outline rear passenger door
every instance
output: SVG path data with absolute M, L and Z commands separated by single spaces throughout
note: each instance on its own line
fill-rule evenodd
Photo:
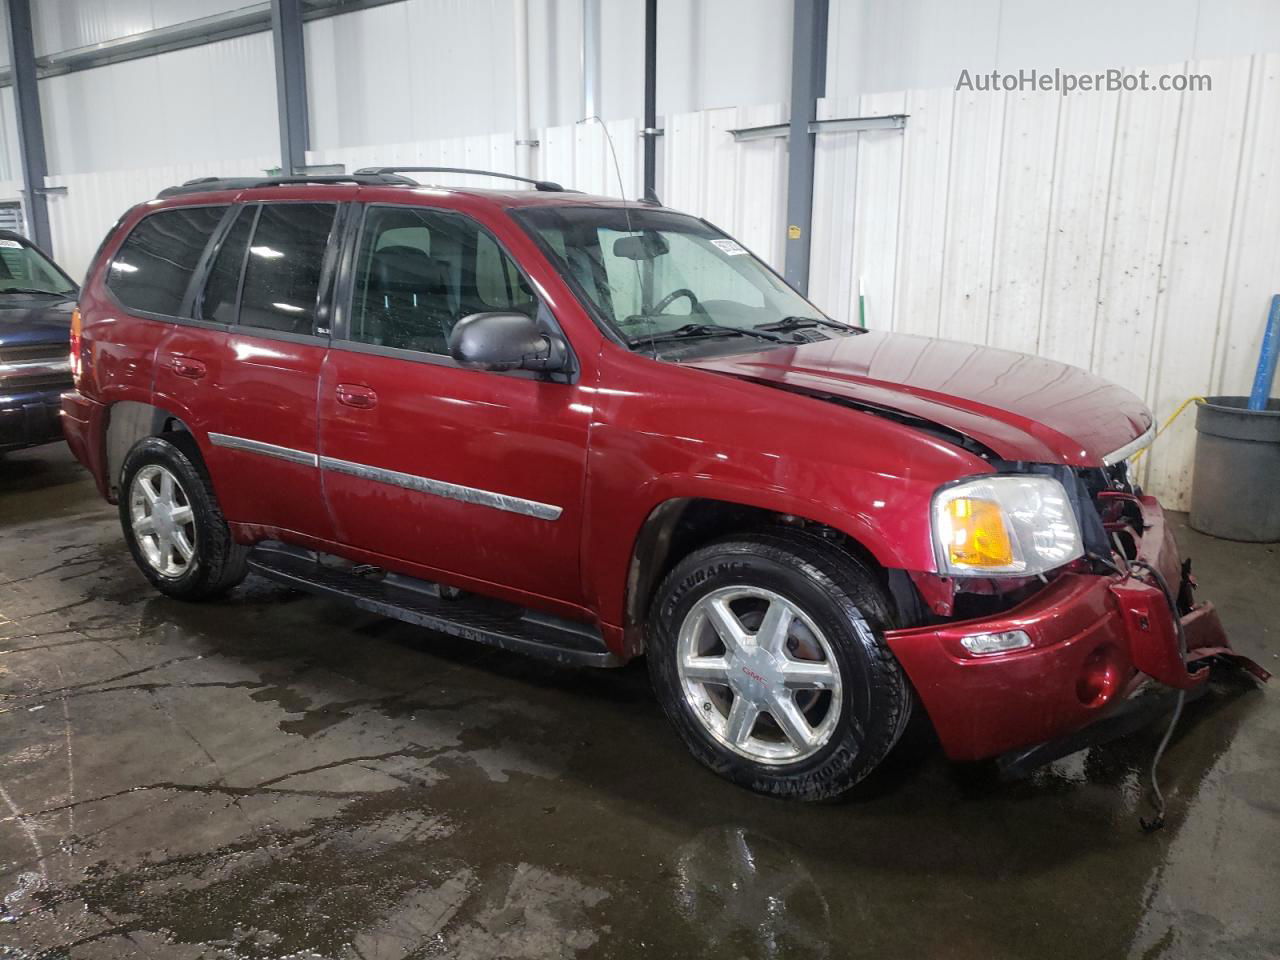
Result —
M 227 324 L 228 359 L 219 372 L 219 419 L 210 436 L 210 465 L 223 511 L 229 520 L 258 527 L 257 536 L 331 541 L 334 532 L 321 492 L 317 458 L 316 392 L 321 366 L 329 344 L 328 313 L 341 204 L 275 200 L 241 207 L 213 259 L 199 303 L 199 316 L 209 322 Z
M 153 404 L 180 418 L 201 443 L 216 422 L 219 411 L 217 386 L 227 354 L 226 326 L 197 320 L 192 307 L 211 239 L 218 237 L 232 209 L 231 204 L 178 206 L 150 213 L 136 224 L 111 261 L 107 285 L 111 294 L 129 314 L 157 322 L 153 324 L 120 324 L 122 330 L 134 333 L 141 331 L 154 335 L 154 354 L 145 355 L 138 350 L 125 367 L 150 371 Z
M 458 585 L 507 595 L 510 599 L 541 598 L 572 605 L 582 604 L 579 556 L 589 400 L 573 382 L 555 382 L 528 372 L 497 373 L 460 368 L 449 356 L 449 336 L 458 319 L 481 311 L 520 311 L 553 328 L 556 322 L 495 236 L 468 215 L 420 206 L 370 205 L 350 253 L 349 292 L 341 297 L 344 312 L 320 381 L 319 402 L 324 489 L 341 542 L 384 558 L 411 563 Z

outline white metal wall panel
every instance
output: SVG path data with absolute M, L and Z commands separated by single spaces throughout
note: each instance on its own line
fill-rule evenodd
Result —
M 448 166 L 509 172 L 514 170 L 514 136 L 510 133 L 352 147 L 332 148 L 308 151 L 307 158 L 309 164 L 343 164 L 347 173 L 370 166 Z M 452 186 L 492 188 L 501 184 L 490 178 L 450 174 L 410 175 L 424 183 Z
M 1120 94 L 1098 93 L 1089 96 L 1065 98 L 1059 114 L 1058 140 L 1044 269 L 1044 288 L 1036 351 L 1041 355 L 1088 368 L 1093 343 L 1116 130 Z
M 1177 154 L 1179 122 L 1184 102 L 1182 94 L 1169 92 L 1140 97 L 1121 97 L 1108 217 L 1099 283 L 1098 308 L 1093 347 L 1093 370 L 1108 379 L 1128 385 L 1145 394 L 1156 327 L 1156 305 L 1165 281 L 1163 263 L 1174 159 Z
M 552 127 L 535 133 L 541 144 L 534 151 L 534 177 L 556 181 L 570 189 L 610 196 L 620 195 L 618 169 L 627 199 L 635 200 L 641 187 L 638 124 L 636 120 L 622 120 L 606 124 L 615 149 L 611 151 L 603 127 L 594 123 Z M 447 166 L 506 172 L 515 172 L 514 134 L 499 134 L 354 147 L 341 147 L 307 151 L 309 164 L 343 164 L 347 172 L 370 166 Z M 493 178 L 451 174 L 410 175 L 424 183 L 494 189 L 517 189 L 517 185 Z M 614 150 L 618 161 L 615 169 Z
M 246 6 L 250 0 L 43 0 L 32 3 L 33 30 L 37 56 L 81 47 L 206 17 Z
M 786 140 L 780 137 L 736 143 L 730 130 L 779 123 L 786 119 L 781 105 L 764 106 L 721 109 L 674 115 L 667 120 L 663 141 L 665 181 L 659 192 L 665 205 L 708 218 L 774 266 L 781 267 L 784 244 L 786 157 Z
M 1195 57 L 1227 57 L 1280 51 L 1280 4 L 1272 0 L 1108 0 L 1016 0 L 830 0 L 827 85 L 828 96 L 854 98 L 864 93 L 954 86 L 963 68 L 976 75 L 993 71 L 1012 72 L 1025 68 L 1095 71 L 1127 65 L 1179 62 Z
M 810 252 L 809 297 L 817 303 L 844 305 L 845 309 L 856 309 L 856 283 L 853 265 L 854 230 L 841 229 L 840 225 L 853 222 L 856 192 L 860 133 L 830 133 L 821 136 L 822 148 L 816 151 L 814 161 L 814 198 L 811 233 L 814 239 Z M 827 98 L 818 101 L 816 118 L 824 120 L 858 115 L 860 107 L 858 98 Z M 832 6 L 832 16 L 837 15 L 837 8 Z
M 279 151 L 271 35 L 263 33 L 42 80 L 39 84 L 50 172 L 68 174 L 234 159 Z
M 903 164 L 901 182 L 899 239 L 896 252 L 897 260 L 895 306 L 897 313 L 895 328 L 903 332 L 934 335 L 938 333 L 942 306 L 940 280 L 944 265 L 949 167 L 953 126 L 954 99 L 949 90 L 908 91 L 907 100 L 908 125 L 903 136 Z M 824 149 L 824 138 L 819 138 L 819 150 Z
M 1247 392 L 1271 293 L 1280 292 L 1280 94 L 1280 54 L 1149 67 L 1152 73 L 1188 71 L 1213 75 L 1213 92 L 1040 95 L 956 93 L 952 88 L 907 92 L 900 168 L 885 160 L 883 134 L 819 135 L 815 210 L 836 212 L 815 217 L 812 285 L 815 301 L 838 316 L 855 316 L 858 277 L 873 287 L 892 275 L 895 289 L 894 323 L 882 325 L 868 295 L 868 323 L 1034 352 L 1092 369 L 1144 396 L 1161 422 L 1191 395 Z M 1173 507 L 1188 505 L 1194 414 L 1189 412 L 1142 462 L 1145 484 Z M 898 218 L 888 217 L 886 197 L 897 197 Z
M 1245 150 L 1240 169 L 1236 219 L 1224 293 L 1213 393 L 1244 394 L 1253 380 L 1265 325 L 1258 321 L 1268 308 L 1272 295 L 1280 292 L 1280 244 L 1275 241 L 1280 228 L 1280 53 L 1255 58 L 1246 127 Z
M 540 144 L 534 152 L 535 175 L 587 193 L 637 200 L 642 190 L 642 174 L 638 122 L 634 120 L 610 121 L 604 125 L 593 122 L 546 128 L 539 134 Z
M 857 133 L 822 133 L 823 149 L 815 158 L 814 214 L 813 243 L 810 247 L 810 285 L 816 268 L 829 289 L 833 286 L 849 305 L 843 319 L 858 323 L 860 314 L 859 296 L 863 297 L 866 324 L 881 329 L 895 329 L 894 309 L 896 295 L 902 165 L 902 132 L 895 129 Z M 823 119 L 839 119 L 848 116 L 879 116 L 905 113 L 906 93 L 874 93 L 856 101 L 824 100 L 818 116 Z M 832 219 L 851 215 L 858 196 L 865 201 L 851 231 L 834 238 L 825 225 Z M 814 301 L 827 295 L 810 288 Z
M 1004 132 L 1004 93 L 982 94 L 967 92 L 956 95 L 953 119 L 950 171 L 951 182 L 947 194 L 945 241 L 946 256 L 941 278 L 941 304 L 940 330 L 950 338 L 974 342 L 987 342 L 996 213 L 998 208 L 1001 149 Z
M 74 279 L 82 276 L 100 242 L 119 217 L 134 204 L 154 198 L 161 189 L 199 177 L 212 176 L 236 176 L 262 169 L 271 163 L 271 157 L 261 156 L 237 160 L 107 172 L 46 177 L 47 186 L 67 188 L 65 194 L 55 193 L 47 196 L 54 258 Z
M 1223 325 L 1225 273 L 1235 214 L 1250 198 L 1237 195 L 1253 58 L 1240 58 L 1224 61 L 1195 61 L 1190 66 L 1193 72 L 1211 72 L 1215 81 L 1212 95 L 1189 95 L 1184 98 L 1164 259 L 1166 278 L 1157 306 L 1157 340 L 1153 353 L 1147 396 L 1158 419 L 1167 418 L 1188 395 L 1210 393 L 1214 354 Z M 1153 490 L 1185 493 L 1189 488 L 1194 437 L 1193 417 L 1186 417 L 1161 438 L 1161 446 L 1145 459 L 1147 483 Z M 1238 392 L 1248 393 L 1249 383 L 1241 383 Z M 1271 242 L 1280 242 L 1280 230 Z

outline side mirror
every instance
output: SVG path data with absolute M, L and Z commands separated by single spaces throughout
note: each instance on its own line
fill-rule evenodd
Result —
M 564 343 L 556 337 L 547 335 L 528 316 L 519 313 L 489 312 L 469 315 L 456 323 L 450 336 L 450 354 L 455 361 L 464 367 L 496 371 L 523 369 L 550 372 L 562 370 L 566 365 L 567 351 Z

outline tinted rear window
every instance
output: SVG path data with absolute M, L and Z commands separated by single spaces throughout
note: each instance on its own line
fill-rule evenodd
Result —
M 226 210 L 226 206 L 178 208 L 156 212 L 146 217 L 136 225 L 116 255 L 111 265 L 108 286 L 124 305 L 135 310 L 174 316 L 179 315 L 185 292 L 204 249 Z

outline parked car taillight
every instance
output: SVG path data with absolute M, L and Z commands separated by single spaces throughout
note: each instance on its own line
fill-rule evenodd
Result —
M 80 311 L 77 306 L 72 313 L 70 331 L 70 349 L 69 360 L 72 374 L 75 385 L 79 388 L 82 371 L 81 356 L 82 341 L 81 334 L 82 327 Z

